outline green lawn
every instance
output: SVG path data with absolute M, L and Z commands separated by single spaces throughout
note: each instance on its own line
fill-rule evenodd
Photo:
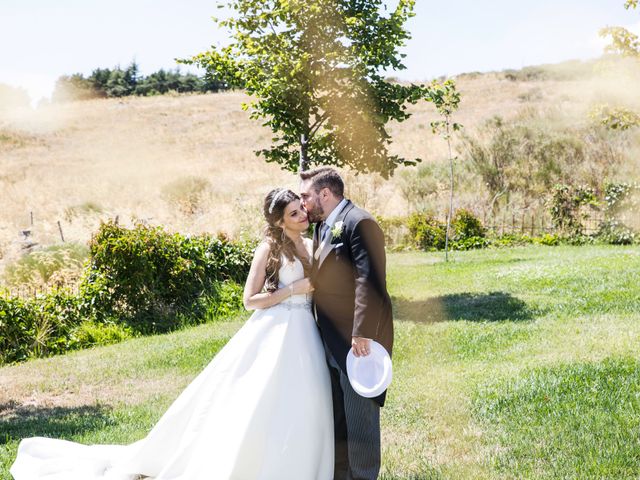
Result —
M 406 253 L 389 255 L 389 285 L 396 311 L 396 339 L 394 380 L 383 415 L 383 480 L 567 478 L 615 479 L 638 478 L 640 459 L 640 247 L 529 247 L 454 253 L 451 263 L 443 263 L 441 254 Z M 0 369 L 0 479 L 9 479 L 8 469 L 20 438 L 35 435 L 62 437 L 88 443 L 123 443 L 142 438 L 180 391 L 239 328 L 245 316 L 233 321 L 201 326 L 168 335 L 130 340 L 120 344 Z

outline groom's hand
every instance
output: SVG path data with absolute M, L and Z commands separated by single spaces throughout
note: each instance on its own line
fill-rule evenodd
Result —
M 352 348 L 356 357 L 367 356 L 370 352 L 370 344 L 371 340 L 367 338 L 359 337 L 352 337 Z

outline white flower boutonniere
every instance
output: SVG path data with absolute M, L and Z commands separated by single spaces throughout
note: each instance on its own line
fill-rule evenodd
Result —
M 336 240 L 338 238 L 342 235 L 343 227 L 343 221 L 339 221 L 334 224 L 334 225 L 331 230 L 332 238 L 332 240 Z

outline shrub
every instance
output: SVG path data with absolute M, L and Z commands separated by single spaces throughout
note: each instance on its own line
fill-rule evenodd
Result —
M 596 239 L 594 236 L 578 233 L 571 235 L 558 235 L 559 243 L 576 246 L 586 245 L 590 245 L 596 243 Z
M 466 209 L 458 209 L 455 213 L 452 219 L 451 224 L 453 231 L 453 242 L 459 242 L 467 239 L 476 238 L 485 238 L 485 231 L 480 220 L 470 211 Z
M 481 180 L 483 186 L 477 196 L 486 200 L 486 206 L 496 212 L 500 202 L 526 209 L 548 199 L 555 184 L 587 185 L 593 188 L 601 184 L 603 178 L 619 176 L 624 165 L 630 161 L 628 143 L 631 139 L 631 134 L 613 133 L 602 127 L 563 127 L 557 124 L 558 119 L 553 116 L 542 116 L 533 110 L 531 115 L 509 121 L 496 117 L 489 120 L 474 132 L 468 132 L 460 136 L 463 164 L 466 170 Z
M 212 321 L 231 317 L 243 309 L 243 286 L 233 281 L 226 281 L 217 284 L 213 293 L 206 300 L 207 304 L 205 318 L 208 321 Z
M 472 237 L 462 238 L 463 239 L 453 241 L 451 245 L 453 250 L 467 250 L 483 248 L 489 246 L 490 242 L 486 238 L 478 236 L 470 236 Z
M 70 333 L 72 329 L 81 323 L 84 319 L 76 297 L 69 290 L 57 290 L 46 295 L 38 296 L 28 300 L 0 296 L 0 364 L 25 360 L 31 357 L 41 357 L 66 352 L 70 347 Z
M 186 323 L 203 321 L 208 305 L 207 299 L 216 297 L 222 287 L 217 284 L 227 281 L 243 283 L 250 267 L 252 245 L 231 242 L 223 238 L 213 238 L 207 235 L 190 237 L 165 232 L 162 228 L 138 224 L 132 229 L 127 229 L 110 222 L 103 223 L 90 242 L 91 258 L 89 268 L 81 286 L 81 291 L 97 293 L 97 297 L 91 298 L 91 307 L 105 317 L 116 317 L 125 322 L 136 331 L 143 333 L 166 331 Z M 96 288 L 89 285 L 96 282 Z
M 596 236 L 597 239 L 606 243 L 616 245 L 632 245 L 637 238 L 637 234 L 623 224 L 615 220 L 607 220 L 602 223 Z
M 536 243 L 542 245 L 551 246 L 555 246 L 559 245 L 560 241 L 560 239 L 557 235 L 553 234 L 547 234 L 549 233 L 545 234 L 540 237 L 536 237 L 532 240 Z
M 579 186 L 575 187 L 561 184 L 554 185 L 554 187 L 551 199 L 550 211 L 554 227 L 566 236 L 580 236 L 584 228 L 582 223 L 584 215 L 580 208 L 587 205 L 597 208 L 598 204 L 596 194 L 593 188 L 586 186 Z
M 150 333 L 170 330 L 182 326 L 230 316 L 242 308 L 242 287 L 250 266 L 254 245 L 247 243 L 235 243 L 223 238 L 215 238 L 205 235 L 191 238 L 138 224 L 132 229 L 126 229 L 111 222 L 102 224 L 90 243 L 91 258 L 84 271 L 77 294 L 63 288 L 26 300 L 10 297 L 0 292 L 0 364 L 61 353 L 74 349 L 118 342 L 139 333 Z
M 24 360 L 29 357 L 31 343 L 30 339 L 33 326 L 35 313 L 24 300 L 16 298 L 10 298 L 6 296 L 0 296 L 0 364 L 5 363 Z
M 490 242 L 491 245 L 497 247 L 507 247 L 524 245 L 532 243 L 533 241 L 532 237 L 522 234 L 510 233 L 506 233 L 491 239 Z
M 445 244 L 446 227 L 431 215 L 424 213 L 415 213 L 410 216 L 407 221 L 407 225 L 409 229 L 411 237 L 415 246 L 423 250 L 428 251 L 443 249 Z

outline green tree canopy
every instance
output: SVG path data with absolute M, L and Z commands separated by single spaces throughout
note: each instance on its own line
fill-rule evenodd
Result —
M 386 80 L 384 73 L 405 68 L 399 50 L 410 36 L 404 25 L 413 14 L 415 0 L 400 0 L 393 11 L 387 12 L 383 0 L 228 0 L 226 4 L 232 13 L 228 18 L 215 21 L 230 32 L 231 43 L 224 47 L 211 49 L 183 62 L 201 65 L 211 74 L 233 86 L 244 88 L 255 100 L 242 106 L 251 110 L 251 118 L 262 120 L 274 133 L 271 147 L 255 152 L 270 162 L 275 162 L 289 170 L 307 169 L 312 165 L 327 164 L 350 167 L 363 172 L 378 172 L 387 177 L 400 165 L 415 164 L 418 159 L 404 159 L 387 151 L 392 139 L 384 126 L 391 120 L 402 121 L 408 119 L 407 105 L 425 97 L 427 88 L 416 85 L 404 85 Z
M 606 51 L 612 53 L 628 57 L 633 57 L 640 58 L 640 43 L 638 35 L 637 35 L 625 28 L 621 27 L 606 27 L 600 30 L 600 35 L 603 37 L 610 37 L 611 43 L 606 47 Z M 624 7 L 627 9 L 635 9 L 638 5 L 638 0 L 626 0 Z

